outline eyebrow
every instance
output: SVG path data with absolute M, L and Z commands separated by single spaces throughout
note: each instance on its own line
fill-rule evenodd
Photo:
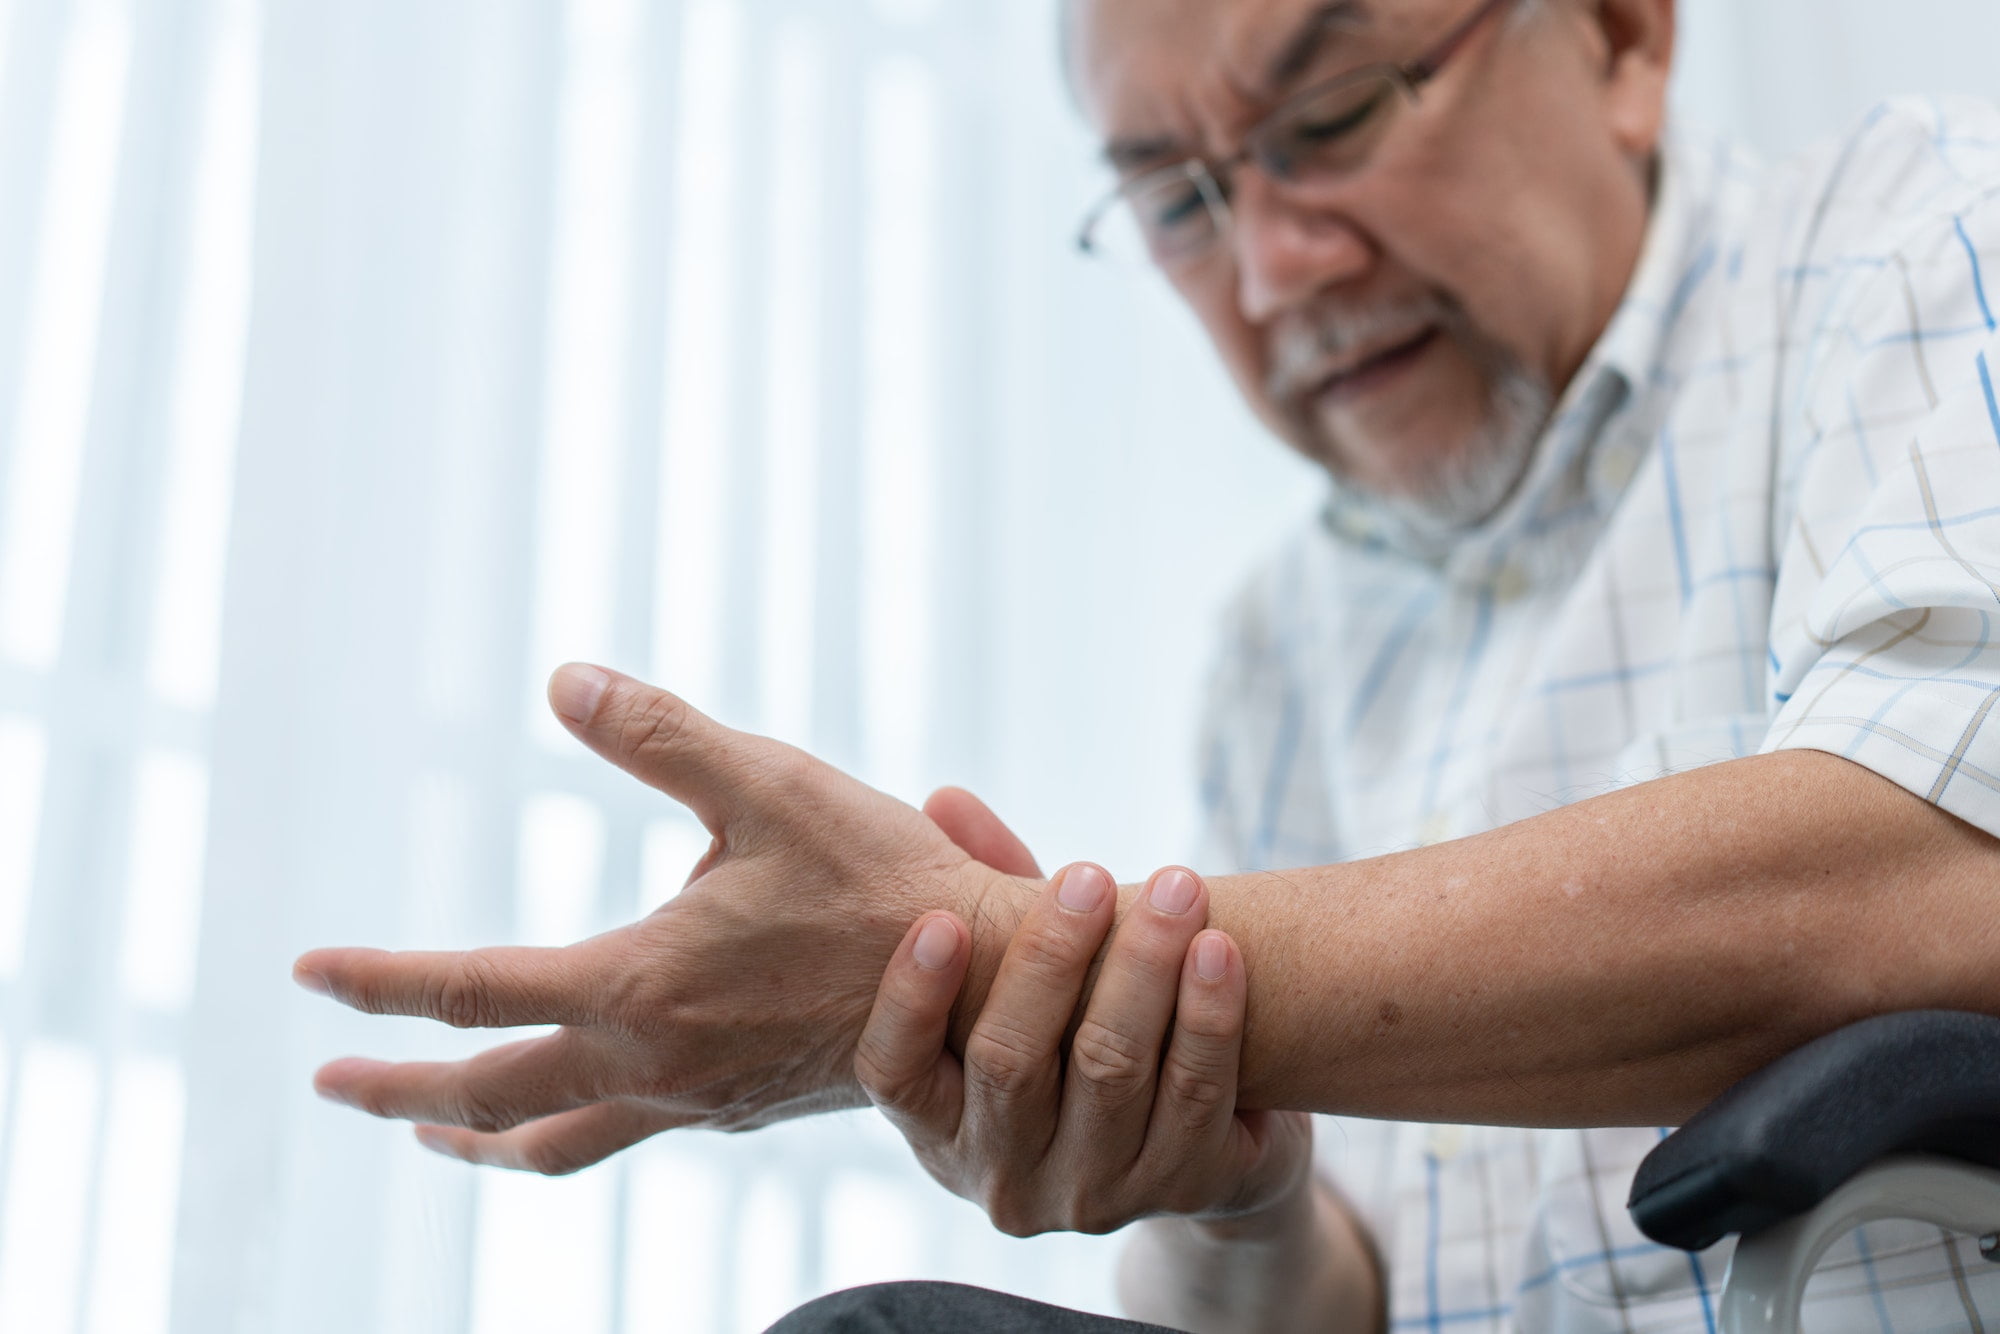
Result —
M 1133 171 L 1155 164 L 1191 156 L 1192 152 L 1183 141 L 1169 137 L 1147 137 L 1114 140 L 1105 146 L 1102 155 L 1108 164 L 1122 173 Z
M 1330 0 L 1318 6 L 1280 50 L 1267 69 L 1264 91 L 1274 96 L 1312 67 L 1330 40 L 1341 31 L 1351 32 L 1367 27 L 1367 8 L 1360 0 Z
M 1367 9 L 1363 0 L 1327 0 L 1315 7 L 1268 65 L 1264 83 L 1265 95 L 1274 98 L 1315 64 L 1329 43 L 1338 33 L 1367 27 Z M 1141 136 L 1113 140 L 1104 147 L 1103 158 L 1121 173 L 1190 156 L 1195 152 L 1182 140 L 1169 136 Z

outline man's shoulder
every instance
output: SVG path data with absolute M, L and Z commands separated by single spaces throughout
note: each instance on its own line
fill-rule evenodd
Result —
M 1845 254 L 1891 257 L 1934 226 L 2000 194 L 2000 104 L 1972 97 L 1897 97 L 1877 103 L 1853 127 L 1798 154 L 1775 168 L 1767 185 L 1773 196 L 1803 204 L 1798 251 L 1806 259 Z
M 1967 96 L 1901 96 L 1878 101 L 1848 131 L 1816 149 L 1819 156 L 1833 162 L 1837 189 L 1886 192 L 1889 201 L 1921 209 L 1925 201 L 1897 190 L 1922 183 L 1924 177 L 1936 173 L 1958 184 L 1976 188 L 2000 184 L 2000 102 Z

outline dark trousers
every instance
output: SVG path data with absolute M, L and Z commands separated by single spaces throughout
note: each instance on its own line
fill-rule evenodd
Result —
M 1168 1334 L 1164 1327 L 1075 1312 L 1012 1296 L 963 1285 L 933 1282 L 903 1282 L 850 1289 L 815 1300 L 781 1319 L 766 1334 Z

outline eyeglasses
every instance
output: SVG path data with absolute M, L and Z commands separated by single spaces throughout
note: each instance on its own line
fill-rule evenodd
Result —
M 1250 161 L 1272 179 L 1290 183 L 1325 182 L 1354 174 L 1368 161 L 1402 104 L 1416 101 L 1418 89 L 1433 79 L 1483 22 L 1511 0 L 1485 0 L 1429 51 L 1410 63 L 1366 66 L 1300 91 L 1251 128 L 1238 152 L 1214 165 L 1197 158 L 1150 171 L 1121 183 L 1087 215 L 1077 235 L 1077 247 L 1089 255 L 1147 261 L 1170 271 L 1182 269 L 1208 254 L 1230 226 L 1228 179 L 1236 167 Z

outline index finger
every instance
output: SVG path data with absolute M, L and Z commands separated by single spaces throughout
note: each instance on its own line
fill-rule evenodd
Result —
M 460 1028 L 493 1028 L 549 1024 L 588 1025 L 596 1020 L 594 999 L 603 979 L 592 979 L 571 948 L 500 947 L 458 952 L 404 951 L 352 948 L 313 950 L 294 962 L 294 981 L 365 1013 L 425 1017 Z

